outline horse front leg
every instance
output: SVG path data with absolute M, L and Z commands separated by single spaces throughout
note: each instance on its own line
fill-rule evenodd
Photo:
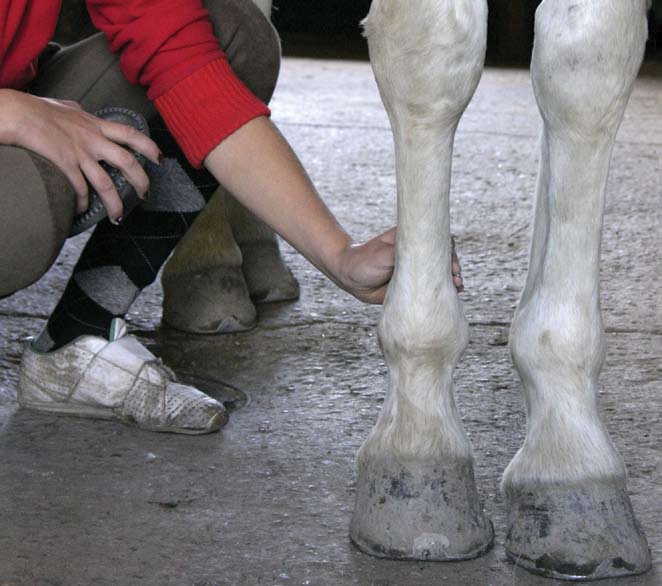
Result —
M 535 93 L 544 123 L 536 215 L 527 283 L 514 318 L 511 333 L 511 353 L 523 384 L 529 424 L 525 443 L 505 472 L 502 487 L 510 510 L 506 547 L 509 557 L 528 570 L 552 577 L 568 579 L 596 579 L 640 573 L 650 568 L 651 560 L 646 540 L 635 517 L 625 488 L 626 470 L 600 419 L 596 398 L 598 379 L 605 353 L 599 298 L 599 263 L 606 185 L 613 143 L 642 60 L 646 34 L 645 0 L 545 0 L 538 10 L 532 72 Z
M 484 60 L 487 12 L 484 0 L 374 0 L 365 25 L 373 67 L 394 133 L 398 190 L 398 228 L 395 269 L 378 332 L 390 374 L 389 391 L 377 424 L 359 451 L 356 505 L 351 526 L 351 539 L 365 552 L 381 557 L 432 560 L 472 559 L 489 549 L 494 531 L 484 512 L 474 484 L 472 450 L 455 406 L 452 379 L 454 368 L 468 342 L 468 327 L 451 275 L 451 242 L 449 208 L 452 151 L 456 127 L 478 84 Z

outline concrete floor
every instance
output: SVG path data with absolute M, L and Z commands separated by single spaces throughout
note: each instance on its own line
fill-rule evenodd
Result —
M 525 274 L 539 121 L 526 71 L 488 70 L 458 133 L 453 192 L 453 222 L 466 278 L 465 308 L 472 325 L 472 341 L 457 372 L 458 404 L 475 449 L 477 483 L 498 534 L 496 547 L 477 561 L 448 564 L 387 562 L 370 558 L 353 549 L 346 535 L 353 504 L 355 453 L 377 417 L 385 387 L 385 367 L 374 336 L 380 309 L 363 306 L 335 288 L 288 248 L 284 254 L 303 285 L 298 303 L 261 307 L 259 327 L 250 333 L 220 337 L 193 337 L 159 329 L 161 293 L 156 285 L 142 296 L 131 315 L 132 325 L 150 346 L 182 373 L 196 373 L 213 395 L 238 386 L 250 399 L 220 434 L 198 438 L 153 434 L 111 423 L 44 416 L 15 409 L 14 399 L 21 338 L 38 332 L 61 290 L 85 237 L 70 241 L 57 264 L 40 283 L 0 304 L 0 459 L 4 476 L 0 488 L 0 586 L 164 586 L 307 585 L 414 586 L 432 584 L 492 586 L 553 584 L 517 569 L 506 560 L 503 547 L 506 520 L 497 485 L 502 471 L 521 443 L 526 425 L 518 384 L 506 347 L 508 326 Z M 662 75 L 639 80 L 614 152 L 603 255 L 603 304 L 609 349 L 602 377 L 601 406 L 611 434 L 628 463 L 633 503 L 650 541 L 656 567 L 647 575 L 618 583 L 650 586 L 662 584 L 662 367 L 661 242 Z M 391 137 L 368 64 L 286 59 L 273 107 L 274 117 L 301 156 L 324 197 L 357 240 L 387 228 L 394 222 L 394 181 Z

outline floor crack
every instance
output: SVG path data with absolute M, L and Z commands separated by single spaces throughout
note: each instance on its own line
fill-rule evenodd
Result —
M 44 319 L 44 320 L 49 318 L 49 314 L 40 314 L 36 313 L 34 314 L 26 312 L 14 311 L 0 311 L 0 317 L 14 318 L 21 319 Z

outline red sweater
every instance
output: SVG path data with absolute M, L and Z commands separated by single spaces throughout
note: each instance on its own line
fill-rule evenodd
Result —
M 106 34 L 112 51 L 120 53 L 120 67 L 129 81 L 147 86 L 147 92 L 191 163 L 198 168 L 210 151 L 225 138 L 253 118 L 268 114 L 269 110 L 235 76 L 213 33 L 207 13 L 200 0 L 86 0 L 94 25 Z M 62 0 L 0 0 L 0 88 L 24 89 L 35 76 L 37 58 L 53 35 Z

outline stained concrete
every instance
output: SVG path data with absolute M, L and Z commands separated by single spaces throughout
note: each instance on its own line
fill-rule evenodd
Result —
M 369 558 L 353 548 L 347 536 L 354 495 L 354 457 L 382 405 L 387 373 L 374 335 L 380 309 L 361 305 L 334 287 L 287 247 L 284 254 L 303 285 L 298 303 L 261 307 L 259 328 L 242 335 L 195 337 L 159 329 L 160 291 L 156 285 L 144 294 L 129 317 L 143 339 L 180 372 L 206 377 L 211 394 L 224 392 L 223 382 L 243 390 L 250 399 L 220 434 L 197 438 L 153 434 L 111 423 L 45 416 L 15 409 L 14 399 L 21 338 L 40 330 L 86 237 L 71 240 L 56 265 L 40 283 L 0 304 L 0 459 L 3 473 L 0 485 L 0 586 L 165 586 L 304 585 L 417 586 L 421 585 L 534 586 L 556 583 L 529 575 L 505 560 L 505 516 L 497 485 L 502 471 L 523 440 L 525 420 L 517 379 L 506 348 L 508 324 L 525 276 L 539 121 L 526 71 L 488 70 L 458 133 L 452 198 L 453 222 L 466 279 L 465 308 L 472 325 L 472 341 L 457 371 L 458 405 L 475 450 L 477 484 L 496 529 L 496 548 L 478 561 L 445 564 L 392 562 Z M 661 242 L 662 75 L 639 80 L 614 152 L 605 227 L 602 282 L 608 353 L 599 397 L 609 430 L 628 464 L 632 502 L 650 540 L 655 566 L 647 576 L 605 584 L 662 585 L 662 367 Z M 368 237 L 394 223 L 393 149 L 388 125 L 367 63 L 286 60 L 273 106 L 274 118 L 295 147 L 330 206 L 357 239 Z

